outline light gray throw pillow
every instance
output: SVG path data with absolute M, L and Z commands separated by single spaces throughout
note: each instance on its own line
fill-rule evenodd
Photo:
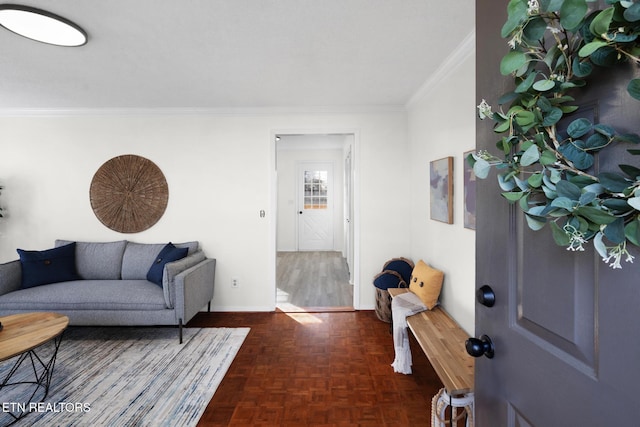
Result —
M 121 241 L 107 242 L 76 242 L 76 266 L 78 274 L 82 279 L 89 280 L 114 280 L 121 279 L 122 262 L 126 244 L 126 240 Z M 62 240 L 55 240 L 55 247 L 63 246 L 71 243 L 74 241 Z

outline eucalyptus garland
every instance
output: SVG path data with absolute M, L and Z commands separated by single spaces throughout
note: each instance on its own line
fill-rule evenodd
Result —
M 500 108 L 497 112 L 483 99 L 478 108 L 479 118 L 494 120 L 494 132 L 503 135 L 497 143 L 500 156 L 484 151 L 469 155 L 468 160 L 478 178 L 486 178 L 494 166 L 498 171 L 498 183 L 507 201 L 517 204 L 524 213 L 529 229 L 540 230 L 548 224 L 556 243 L 572 251 L 583 251 L 585 244 L 592 241 L 597 252 L 611 268 L 621 268 L 621 261 L 633 262 L 634 257 L 630 254 L 627 245 L 640 246 L 640 167 L 627 164 L 619 164 L 619 170 L 595 173 L 593 168 L 597 154 L 619 143 L 640 143 L 639 135 L 620 133 L 607 124 L 595 124 L 586 118 L 562 119 L 578 110 L 574 96 L 586 85 L 595 67 L 610 67 L 625 63 L 640 63 L 640 1 L 606 0 L 606 8 L 598 9 L 585 0 L 511 0 L 508 4 L 508 18 L 501 31 L 502 38 L 508 39 L 509 52 L 501 59 L 500 68 L 502 75 L 515 77 L 515 89 L 498 100 Z M 632 79 L 627 86 L 627 95 L 640 100 L 640 79 Z M 632 156 L 640 154 L 639 149 L 627 149 Z M 559 122 L 567 129 L 560 133 Z

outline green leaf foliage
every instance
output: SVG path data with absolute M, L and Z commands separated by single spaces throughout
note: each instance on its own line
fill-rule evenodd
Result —
M 528 213 L 525 213 L 525 216 L 528 227 L 532 230 L 537 231 L 541 229 L 545 226 L 546 222 L 546 218 L 542 216 L 538 216 L 532 215 Z
M 511 191 L 513 192 L 503 192 L 502 195 L 504 197 L 510 202 L 515 202 L 521 199 L 525 193 L 523 192 L 515 192 Z
M 498 179 L 499 185 L 502 190 L 506 192 L 512 191 L 516 186 L 515 182 L 512 180 L 505 180 L 505 179 L 504 175 L 498 175 Z
M 565 180 L 560 180 L 556 185 L 556 189 L 558 196 L 563 197 L 576 201 L 580 199 L 581 193 L 581 189 L 576 185 L 570 182 Z
M 607 33 L 613 19 L 614 7 L 610 7 L 598 13 L 592 21 L 589 27 L 590 31 L 596 36 L 600 36 Z
M 631 179 L 636 180 L 640 178 L 640 168 L 637 167 L 632 165 L 620 164 L 619 167 L 624 173 L 628 175 Z
M 518 93 L 514 92 L 508 92 L 500 97 L 497 102 L 500 105 L 504 105 L 509 103 L 513 101 L 519 97 L 520 96 Z
M 540 173 L 536 173 L 529 177 L 527 181 L 530 186 L 534 188 L 536 188 L 541 187 L 543 180 L 543 175 Z
M 574 209 L 578 207 L 578 202 L 573 200 L 569 198 L 560 196 L 555 199 L 551 202 L 551 206 L 555 208 L 563 209 L 569 212 L 573 211 Z
M 640 142 L 640 137 L 636 134 L 617 134 L 615 137 L 616 140 L 622 142 L 626 142 L 630 143 L 639 144 Z
M 569 235 L 554 222 L 551 222 L 550 225 L 553 237 L 556 244 L 560 246 L 568 246 L 570 243 L 570 239 Z
M 477 158 L 475 163 L 473 166 L 473 171 L 477 178 L 482 179 L 486 178 L 490 172 L 491 166 L 486 160 L 479 158 Z
M 572 70 L 575 76 L 579 78 L 583 78 L 588 76 L 592 73 L 593 69 L 592 65 L 588 62 L 584 61 L 580 61 L 579 57 L 575 57 L 572 66 Z M 589 55 L 584 55 L 587 56 Z
M 536 17 L 528 21 L 525 27 L 524 26 L 523 36 L 527 41 L 533 42 L 537 41 L 543 38 L 546 31 L 547 24 L 545 20 L 540 17 Z
M 640 197 L 636 197 L 628 199 L 627 203 L 633 208 L 636 210 L 640 211 Z
M 603 135 L 598 133 L 595 133 L 586 139 L 585 145 L 585 149 L 591 150 L 593 151 L 598 150 L 604 147 L 609 143 L 609 139 Z
M 603 232 L 606 238 L 614 244 L 618 244 L 622 243 L 625 239 L 625 233 L 624 222 L 623 218 L 617 218 L 605 227 Z
M 603 241 L 603 236 L 602 232 L 598 232 L 594 238 L 593 241 L 594 247 L 600 256 L 603 259 L 607 257 L 607 250 L 606 246 Z
M 593 166 L 595 159 L 594 161 L 594 156 L 585 151 L 585 143 L 581 140 L 566 143 L 559 147 L 558 151 L 575 166 L 578 170 L 586 170 Z
M 596 69 L 632 62 L 640 66 L 640 0 L 538 0 L 539 9 L 533 10 L 537 3 L 526 0 L 508 0 L 507 19 L 501 30 L 501 36 L 508 39 L 510 48 L 502 58 L 499 65 L 501 75 L 513 77 L 513 89 L 499 98 L 500 109 L 489 116 L 480 117 L 492 119 L 494 132 L 501 134 L 496 146 L 503 158 L 474 155 L 470 162 L 478 178 L 486 178 L 495 166 L 502 196 L 521 210 L 530 229 L 539 230 L 549 223 L 555 243 L 573 250 L 581 250 L 589 240 L 603 259 L 611 259 L 612 254 L 618 254 L 615 263 L 610 262 L 610 266 L 619 268 L 619 254 L 626 254 L 626 243 L 640 246 L 640 166 L 637 161 L 620 164 L 618 173 L 611 172 L 609 156 L 603 153 L 609 147 L 640 143 L 640 136 L 633 134 L 618 134 L 614 128 L 605 124 L 595 124 L 585 118 L 567 118 L 586 102 L 579 92 L 594 79 L 602 79 L 606 85 L 609 72 Z M 640 100 L 640 77 L 628 81 L 627 94 L 633 99 Z M 631 155 L 640 155 L 640 150 L 622 146 Z M 605 172 L 599 173 L 595 167 L 597 158 L 602 159 L 600 165 Z M 635 115 L 628 126 L 633 127 Z
M 540 157 L 540 153 L 538 147 L 535 145 L 531 145 L 523 154 L 520 160 L 521 166 L 529 166 L 533 164 L 538 161 Z
M 634 98 L 640 100 L 640 79 L 636 78 L 637 79 L 632 79 L 629 83 L 627 87 L 627 92 Z
M 563 117 L 563 113 L 561 109 L 557 107 L 552 107 L 547 113 L 544 117 L 543 123 L 543 126 L 547 127 L 552 126 L 559 122 L 562 117 Z
M 500 67 L 500 72 L 504 75 L 508 75 L 516 71 L 520 68 L 525 65 L 527 61 L 527 57 L 523 52 L 517 51 L 512 50 L 504 56 L 501 62 Z
M 555 163 L 557 159 L 555 154 L 553 151 L 549 150 L 545 150 L 541 155 L 539 160 L 542 165 L 546 166 L 551 165 Z
M 625 191 L 629 185 L 629 181 L 617 173 L 604 172 L 597 175 L 601 185 L 607 190 L 614 193 L 621 193 Z
M 625 226 L 625 237 L 632 243 L 637 246 L 640 246 L 640 218 L 636 216 L 634 219 Z
M 578 201 L 580 205 L 584 206 L 589 204 L 593 202 L 597 197 L 596 193 L 586 191 L 588 192 L 586 192 L 582 193 Z
M 561 20 L 560 21 L 563 27 L 571 31 L 576 29 L 582 22 L 588 11 L 586 0 L 565 0 L 562 4 L 560 11 Z
M 524 79 L 516 86 L 515 93 L 522 94 L 520 93 L 525 93 L 530 89 L 534 82 L 537 75 L 537 73 L 533 72 L 528 75 L 528 77 Z
M 632 207 L 628 203 L 626 199 L 610 198 L 602 201 L 602 206 L 606 207 L 613 215 L 623 215 L 631 211 Z
M 592 124 L 589 120 L 584 118 L 579 119 L 575 120 L 568 125 L 567 131 L 568 135 L 574 138 L 579 138 L 585 135 L 592 130 Z
M 508 18 L 501 30 L 501 37 L 506 38 L 527 19 L 527 0 L 510 0 L 507 8 L 508 14 Z
M 616 217 L 600 209 L 594 207 L 586 206 L 581 206 L 576 209 L 575 212 L 578 215 L 583 217 L 592 222 L 599 224 L 609 224 L 617 219 Z
M 590 58 L 593 63 L 599 66 L 606 67 L 610 67 L 623 60 L 618 54 L 618 51 L 614 47 L 610 46 L 605 46 L 600 48 L 591 54 Z
M 515 118 L 517 124 L 521 126 L 527 126 L 533 123 L 535 119 L 535 114 L 532 112 L 527 110 L 523 110 L 516 113 Z
M 539 2 L 541 9 L 541 10 L 549 12 L 555 12 L 559 11 L 562 5 L 563 1 L 564 0 L 540 0 Z
M 625 19 L 631 22 L 635 22 L 640 20 L 640 3 L 635 3 L 625 10 L 623 15 Z
M 533 84 L 533 88 L 538 91 L 541 92 L 549 91 L 555 87 L 555 82 L 552 80 L 544 79 L 546 80 L 541 80 L 536 82 Z
M 597 124 L 593 126 L 593 130 L 598 133 L 608 138 L 612 138 L 615 134 L 615 130 L 610 126 L 605 125 L 601 124 Z

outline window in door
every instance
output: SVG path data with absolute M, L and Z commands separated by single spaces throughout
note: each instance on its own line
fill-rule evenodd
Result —
M 328 195 L 327 191 L 328 171 L 314 170 L 305 170 L 304 175 L 304 209 L 327 209 L 328 203 L 327 197 Z

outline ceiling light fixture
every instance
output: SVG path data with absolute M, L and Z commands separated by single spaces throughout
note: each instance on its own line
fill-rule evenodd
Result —
M 35 8 L 21 5 L 7 4 L 0 4 L 0 25 L 10 31 L 33 40 L 53 45 L 73 47 L 84 45 L 87 41 L 87 34 L 83 29 L 74 23 L 64 18 L 49 12 Z

